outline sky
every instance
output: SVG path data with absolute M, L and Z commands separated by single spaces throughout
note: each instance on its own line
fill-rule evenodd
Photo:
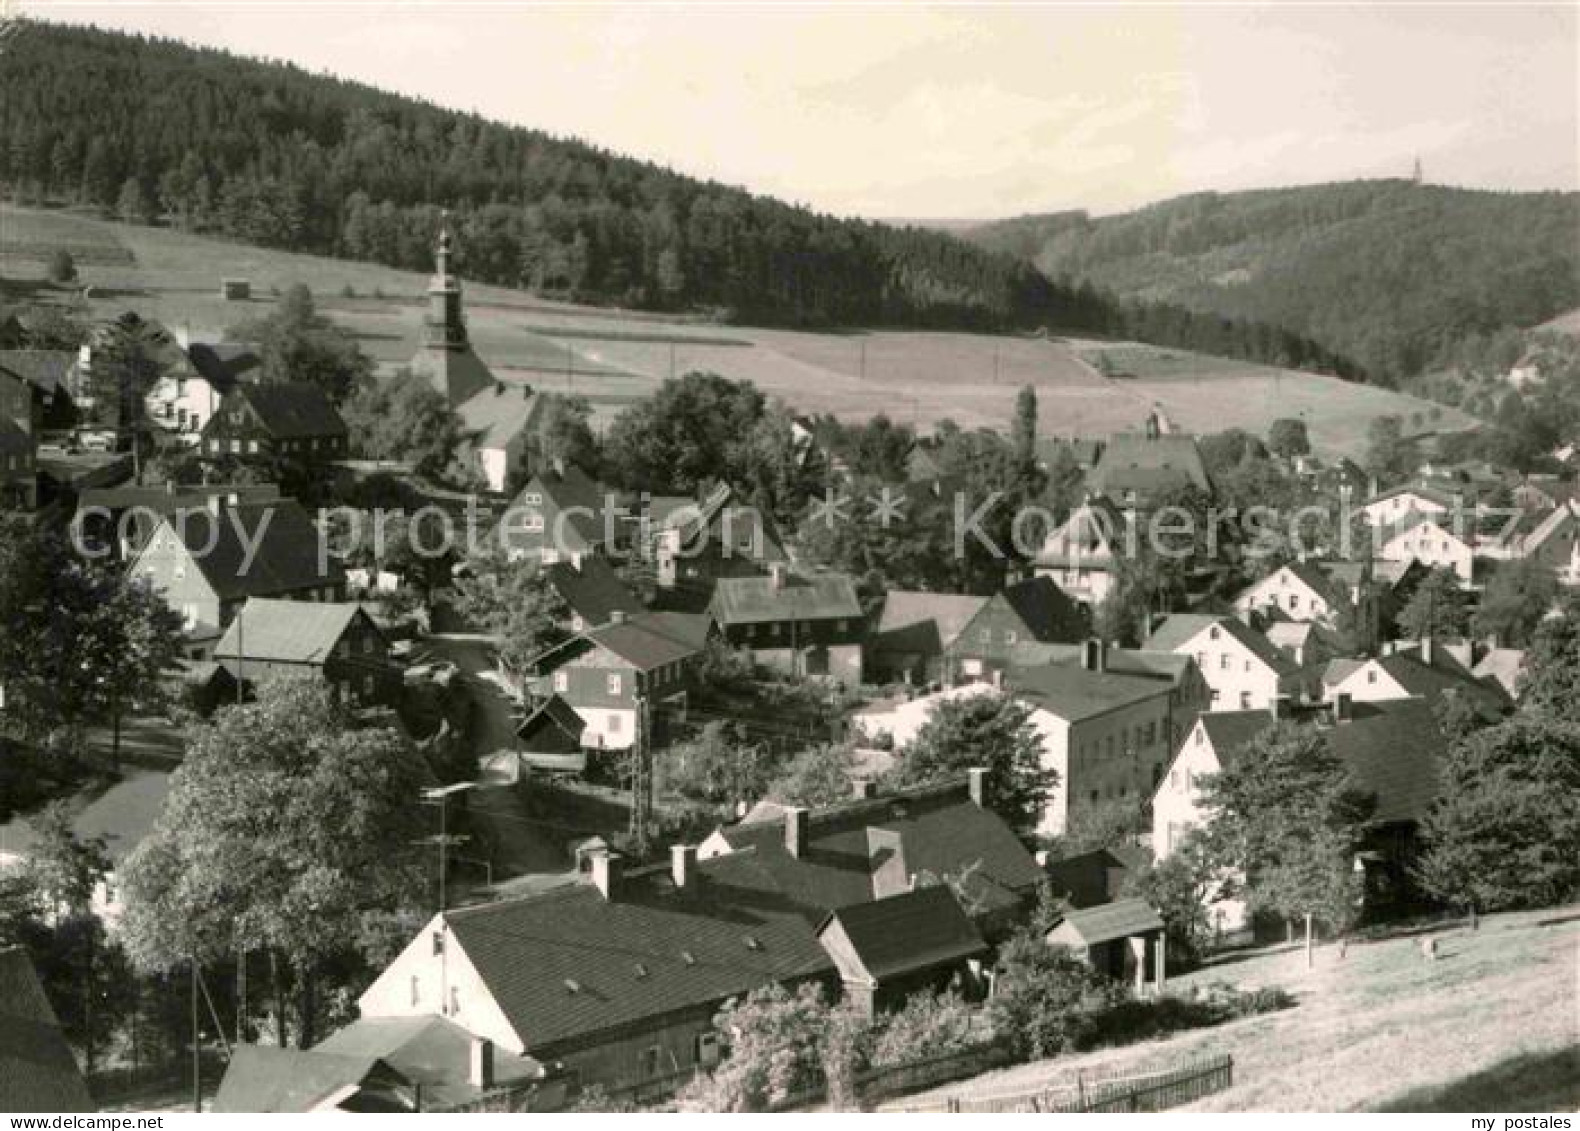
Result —
M 1105 215 L 1183 193 L 1409 175 L 1417 157 L 1428 182 L 1512 190 L 1580 189 L 1580 11 L 1576 4 L 1075 4 L 938 6 L 859 4 L 620 4 L 257 2 L 146 3 L 14 0 L 32 17 L 136 31 L 298 64 L 598 146 L 834 213 L 884 219 L 981 219 L 1078 208 Z

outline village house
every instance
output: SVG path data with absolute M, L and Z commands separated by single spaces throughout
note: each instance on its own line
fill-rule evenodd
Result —
M 1077 643 L 1087 637 L 1089 618 L 1084 607 L 1064 595 L 1050 578 L 1036 577 L 1012 584 L 993 597 L 891 590 L 883 597 L 868 643 L 867 659 L 870 679 L 901 679 L 915 683 L 949 682 L 987 678 L 1019 661 L 1020 646 L 1035 643 Z
M 712 626 L 705 615 L 658 612 L 628 618 L 618 612 L 609 623 L 592 628 L 549 650 L 535 662 L 531 687 L 538 700 L 556 696 L 573 708 L 585 725 L 580 738 L 584 747 L 605 750 L 628 750 L 636 741 L 645 715 L 661 703 L 684 703 Z
M 819 941 L 838 969 L 843 997 L 869 1019 L 884 1010 L 901 1007 L 911 994 L 954 989 L 973 997 L 983 980 L 981 967 L 989 947 L 948 885 L 941 883 L 830 911 L 816 931 Z
M 1097 906 L 1066 911 L 1057 923 L 1045 932 L 1045 941 L 1049 946 L 1065 948 L 1093 969 L 1123 983 L 1132 984 L 1139 995 L 1149 982 L 1158 987 L 1163 985 L 1166 954 L 1164 924 L 1156 909 L 1140 899 L 1124 899 Z
M 346 589 L 344 569 L 321 550 L 319 533 L 305 511 L 292 499 L 245 505 L 214 497 L 207 508 L 186 510 L 161 518 L 156 531 L 128 565 L 128 575 L 148 582 L 183 619 L 193 658 L 204 658 L 240 608 L 250 597 L 270 597 L 296 601 L 334 602 L 344 600 Z
M 636 1096 L 662 1096 L 723 1057 L 712 1019 L 724 1002 L 770 984 L 836 986 L 837 970 L 802 909 L 790 902 L 754 852 L 725 853 L 703 861 L 695 847 L 675 846 L 670 866 L 627 869 L 619 856 L 603 850 L 591 855 L 589 880 L 522 897 L 437 914 L 357 1000 L 362 1019 L 441 1016 L 514 1057 L 532 1057 L 576 1085 Z
M 1089 495 L 1061 525 L 1049 534 L 1033 561 L 1037 575 L 1051 579 L 1072 599 L 1094 607 L 1102 602 L 1117 584 L 1119 565 L 1134 535 L 1132 512 L 1122 511 L 1107 497 Z
M 737 503 L 732 487 L 721 483 L 701 502 L 688 499 L 652 499 L 642 545 L 663 607 L 697 611 L 706 608 L 712 599 L 714 586 L 720 578 L 764 576 L 773 563 L 787 563 L 789 559 L 776 525 L 756 507 Z
M 1210 689 L 1210 710 L 1266 709 L 1279 696 L 1300 696 L 1302 689 L 1298 666 L 1264 636 L 1232 616 L 1178 613 L 1170 615 L 1143 644 L 1146 649 L 1192 656 Z
M 1233 606 L 1239 613 L 1276 611 L 1286 621 L 1330 623 L 1347 601 L 1317 565 L 1302 561 L 1284 565 L 1246 588 L 1233 598 Z
M 557 460 L 536 472 L 511 502 L 491 536 L 499 548 L 513 560 L 532 558 L 547 562 L 575 559 L 577 555 L 611 554 L 617 550 L 621 532 L 617 525 L 618 509 L 611 494 L 574 465 Z
M 129 560 L 146 544 L 161 521 L 182 511 L 226 504 L 260 505 L 281 500 L 279 489 L 275 484 L 213 484 L 184 487 L 168 480 L 164 485 L 152 486 L 123 485 L 112 487 L 89 487 L 80 491 L 73 526 L 84 545 L 94 552 L 108 552 L 123 560 Z
M 541 565 L 548 582 L 570 611 L 568 629 L 578 634 L 588 628 L 609 623 L 618 615 L 632 619 L 645 611 L 639 599 L 621 579 L 607 559 L 599 555 L 573 552 L 570 556 Z
M 1155 411 L 1148 415 L 1141 433 L 1117 433 L 1110 436 L 1095 464 L 1086 477 L 1086 486 L 1091 492 L 1143 508 L 1161 497 L 1189 489 L 1211 494 L 1213 487 L 1194 437 L 1173 431 L 1161 413 Z
M 1526 664 L 1526 652 L 1522 649 L 1491 647 L 1472 667 L 1471 674 L 1482 683 L 1493 683 L 1502 688 L 1511 701 L 1517 698 L 1520 682 L 1524 675 Z
M 1355 703 L 1341 692 L 1332 699 L 1327 716 L 1315 722 L 1349 772 L 1348 787 L 1375 799 L 1362 849 L 1357 855 L 1357 869 L 1365 871 L 1367 907 L 1373 911 L 1407 902 L 1413 889 L 1412 870 L 1417 854 L 1416 830 L 1440 792 L 1439 770 L 1449 748 L 1432 704 L 1416 698 L 1385 702 Z M 1213 817 L 1205 802 L 1203 779 L 1233 765 L 1255 738 L 1279 721 L 1280 707 L 1273 710 L 1202 715 L 1179 749 L 1152 799 L 1154 856 L 1160 861 L 1168 858 L 1190 830 L 1204 826 Z M 1225 942 L 1249 936 L 1252 926 L 1244 902 L 1230 895 L 1236 882 L 1231 874 L 1207 899 L 1210 918 Z
M 78 413 L 70 391 L 78 355 L 69 351 L 18 349 L 0 351 L 0 415 L 9 415 L 18 424 L 41 440 L 67 435 L 78 424 Z
M 403 678 L 400 667 L 393 661 L 388 640 L 361 606 L 352 602 L 310 602 L 252 597 L 243 604 L 212 651 L 212 660 L 222 666 L 239 685 L 255 688 L 271 676 L 314 676 L 327 682 L 338 695 L 355 704 L 393 706 L 398 700 Z
M 1000 939 L 1018 923 L 1036 900 L 1042 872 L 1015 834 L 989 806 L 992 784 L 987 770 L 973 769 L 964 776 L 881 794 L 871 782 L 855 783 L 852 800 L 814 810 L 761 801 L 737 823 L 719 828 L 702 842 L 697 851 L 704 862 L 724 855 L 753 859 L 814 928 L 824 922 L 828 913 L 901 895 L 929 885 L 951 884 L 972 924 L 989 940 Z
M 1417 697 L 1434 703 L 1445 694 L 1460 695 L 1473 706 L 1479 716 L 1487 722 L 1496 722 L 1513 708 L 1513 700 L 1497 681 L 1478 678 L 1444 643 L 1427 638 L 1404 647 L 1394 643 L 1385 646 L 1383 655 L 1371 658 L 1339 658 L 1329 661 L 1322 678 L 1325 698 L 1332 702 L 1340 695 L 1348 695 L 1353 702 L 1385 702 Z
M 1345 650 L 1344 641 L 1320 623 L 1308 621 L 1274 620 L 1263 627 L 1262 636 L 1298 669 L 1311 668 L 1341 654 Z
M 1421 512 L 1409 513 L 1399 524 L 1379 529 L 1376 535 L 1376 556 L 1382 560 L 1399 563 L 1418 562 L 1429 568 L 1451 570 L 1465 584 L 1471 583 L 1474 577 L 1475 550 L 1471 540 L 1450 529 L 1437 519 Z
M 184 347 L 188 364 L 170 366 L 164 369 L 145 399 L 146 418 L 153 426 L 187 444 L 196 446 L 200 441 L 204 427 L 218 412 L 223 399 L 247 376 L 263 364 L 259 348 L 252 344 L 221 341 L 210 342 L 190 339 L 179 333 L 176 338 Z
M 348 433 L 346 423 L 320 387 L 307 383 L 238 384 L 222 398 L 218 410 L 201 429 L 201 451 L 211 459 L 226 456 L 276 458 L 312 463 L 327 462 L 345 458 L 348 451 Z
M 709 610 L 727 644 L 745 650 L 756 664 L 796 675 L 830 677 L 853 685 L 862 681 L 866 619 L 852 580 L 845 575 L 829 573 L 794 574 L 785 563 L 771 563 L 768 576 L 719 578 Z

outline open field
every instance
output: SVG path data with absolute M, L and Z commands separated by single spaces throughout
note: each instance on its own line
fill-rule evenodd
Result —
M 1279 416 L 1305 415 L 1315 447 L 1324 454 L 1362 454 L 1367 421 L 1386 412 L 1421 421 L 1407 430 L 1465 428 L 1469 419 L 1445 407 L 1434 422 L 1427 403 L 1384 389 L 1138 344 L 921 331 L 813 332 L 704 324 L 684 319 L 555 303 L 507 288 L 467 284 L 469 326 L 478 352 L 503 380 L 577 392 L 597 402 L 599 423 L 673 373 L 702 368 L 754 383 L 800 410 L 860 418 L 879 412 L 927 428 L 946 416 L 965 427 L 1006 425 L 1021 385 L 1037 387 L 1045 433 L 1095 435 L 1136 426 L 1154 403 L 1189 431 L 1213 431 L 1237 425 L 1261 434 Z M 384 267 L 267 250 L 163 229 L 121 224 L 60 213 L 0 206 L 0 273 L 25 288 L 43 276 L 43 256 L 54 242 L 96 251 L 78 257 L 82 281 L 93 288 L 92 313 L 104 317 L 131 308 L 197 334 L 213 334 L 264 311 L 275 290 L 303 281 L 326 311 L 357 334 L 369 355 L 390 366 L 411 357 L 421 332 L 426 276 Z M 247 278 L 255 296 L 252 302 L 226 302 L 218 293 L 224 277 Z M 1128 376 L 1108 378 L 1093 365 L 1098 353 L 1112 353 Z
M 1074 1080 L 1076 1070 L 1145 1074 L 1194 1058 L 1229 1052 L 1235 1058 L 1235 1086 L 1192 1105 L 1192 1109 L 1234 1111 L 1369 1110 L 1434 1111 L 1575 1111 L 1580 1098 L 1580 906 L 1487 917 L 1478 932 L 1458 925 L 1437 932 L 1438 960 L 1423 959 L 1416 934 L 1351 945 L 1342 961 L 1335 946 L 1321 946 L 1309 972 L 1298 945 L 1230 956 L 1177 982 L 1225 981 L 1247 988 L 1278 985 L 1297 996 L 1297 1007 L 1137 1045 L 1018 1066 L 940 1089 L 926 1096 L 1019 1094 Z M 915 1096 L 892 1104 L 901 1109 L 927 1097 Z

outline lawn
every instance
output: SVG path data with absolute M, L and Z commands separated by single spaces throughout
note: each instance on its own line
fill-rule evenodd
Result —
M 1351 944 L 1342 960 L 1335 946 L 1318 947 L 1314 968 L 1307 971 L 1301 948 L 1277 947 L 1224 961 L 1178 981 L 1226 981 L 1246 988 L 1280 986 L 1297 996 L 1297 1007 L 1121 1049 L 1103 1050 L 1010 1068 L 944 1088 L 927 1096 L 1016 1094 L 1074 1080 L 1077 1070 L 1142 1074 L 1162 1070 L 1194 1057 L 1228 1053 L 1235 1057 L 1235 1086 L 1191 1106 L 1198 1111 L 1388 1110 L 1393 1111 L 1573 1111 L 1580 1102 L 1580 1001 L 1577 997 L 1577 959 L 1580 955 L 1580 907 L 1486 917 L 1478 932 L 1459 926 L 1436 932 L 1438 957 L 1430 962 L 1421 955 L 1418 935 Z M 899 1109 L 929 1097 L 918 1095 L 892 1105 Z
M 1280 416 L 1304 416 L 1319 454 L 1361 456 L 1368 421 L 1384 412 L 1422 418 L 1419 427 L 1462 428 L 1470 421 L 1446 407 L 1430 424 L 1427 403 L 1384 389 L 1139 344 L 940 332 L 883 330 L 826 333 L 703 324 L 687 318 L 573 306 L 501 287 L 467 283 L 468 323 L 475 347 L 502 380 L 581 394 L 594 401 L 599 425 L 672 374 L 701 369 L 749 381 L 800 411 L 858 419 L 880 412 L 927 429 L 946 417 L 965 427 L 1006 427 L 1019 389 L 1029 383 L 1038 391 L 1044 433 L 1095 435 L 1136 427 L 1155 403 L 1185 429 L 1205 432 L 1236 426 L 1261 434 Z M 69 214 L 0 206 L 0 252 L 9 246 L 0 273 L 18 281 L 42 276 L 41 253 L 52 241 L 78 248 L 81 280 L 93 288 L 92 314 L 106 318 L 130 307 L 174 327 L 209 336 L 266 311 L 276 292 L 298 281 L 309 285 L 324 310 L 357 334 L 366 353 L 387 366 L 409 360 L 421 338 L 426 274 L 271 250 L 163 229 L 116 223 Z M 225 301 L 218 292 L 221 278 L 248 278 L 255 296 L 251 302 Z M 1132 376 L 1110 380 L 1094 367 L 1095 356 L 1106 351 Z

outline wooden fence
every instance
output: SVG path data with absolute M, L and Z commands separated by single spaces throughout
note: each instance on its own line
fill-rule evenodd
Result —
M 1103 1113 L 1164 1111 L 1229 1088 L 1233 1082 L 1233 1057 L 1227 1054 L 1186 1063 L 1168 1072 L 1129 1077 L 1088 1078 L 1078 1073 L 1075 1082 L 1029 1092 L 978 1097 L 954 1095 L 937 1102 L 904 1107 L 909 1112 L 987 1113 Z

